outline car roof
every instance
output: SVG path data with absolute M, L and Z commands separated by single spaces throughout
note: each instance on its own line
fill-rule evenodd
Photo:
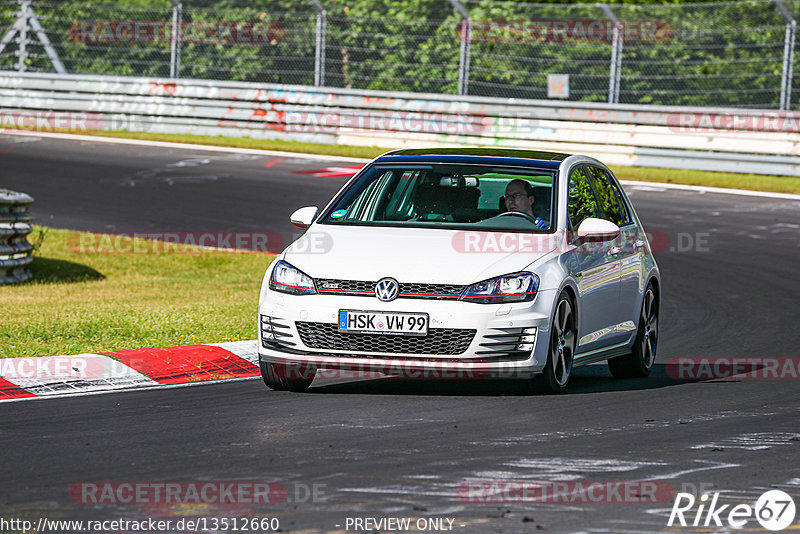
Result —
M 401 149 L 383 155 L 376 159 L 374 163 L 417 163 L 428 162 L 462 164 L 505 165 L 514 166 L 535 167 L 555 170 L 570 154 L 542 151 L 499 148 L 419 148 L 417 149 Z

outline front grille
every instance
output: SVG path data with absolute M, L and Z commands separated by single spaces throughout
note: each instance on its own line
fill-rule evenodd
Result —
M 400 290 L 397 298 L 413 298 L 453 300 L 458 299 L 467 286 L 447 284 L 438 284 L 399 282 Z M 368 281 L 333 279 L 316 279 L 317 290 L 322 294 L 361 296 L 374 296 L 375 287 L 378 281 Z
M 353 280 L 329 279 L 317 279 L 315 280 L 318 291 L 331 294 L 364 293 L 368 295 L 374 295 L 374 290 L 377 282 L 373 282 Z
M 439 284 L 411 283 L 400 283 L 400 289 L 399 296 L 407 296 L 411 298 L 418 296 L 418 298 L 443 297 L 459 297 L 467 286 Z
M 465 353 L 476 333 L 476 329 L 460 329 L 438 328 L 429 329 L 427 336 L 404 336 L 381 334 L 350 334 L 338 332 L 338 325 L 334 323 L 296 322 L 296 326 L 302 342 L 309 348 L 333 350 L 349 350 L 361 352 L 419 354 L 434 354 L 453 355 Z

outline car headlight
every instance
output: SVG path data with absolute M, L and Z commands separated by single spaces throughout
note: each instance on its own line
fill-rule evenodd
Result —
M 506 303 L 532 301 L 535 297 L 539 287 L 539 277 L 533 273 L 521 272 L 502 276 L 476 283 L 471 285 L 462 293 L 460 300 L 464 301 L 482 303 Z
M 269 283 L 269 288 L 276 291 L 286 293 L 297 295 L 313 294 L 317 293 L 313 279 L 301 271 L 284 261 L 280 260 L 277 263 L 272 272 Z

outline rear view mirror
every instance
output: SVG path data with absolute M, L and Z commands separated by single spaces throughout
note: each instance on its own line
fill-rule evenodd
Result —
M 479 179 L 474 176 L 461 176 L 456 175 L 452 176 L 444 176 L 440 178 L 439 185 L 442 187 L 451 187 L 474 188 L 479 186 Z
M 312 224 L 318 213 L 318 208 L 315 206 L 310 206 L 297 209 L 290 217 L 290 222 L 295 226 L 302 229 L 307 229 Z

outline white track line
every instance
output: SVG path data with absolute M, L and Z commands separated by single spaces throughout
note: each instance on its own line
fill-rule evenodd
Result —
M 68 134 L 49 132 L 25 131 L 19 131 L 7 129 L 0 129 L 0 134 L 58 139 L 75 140 L 90 142 L 133 145 L 151 147 L 206 151 L 263 155 L 289 158 L 328 161 L 338 161 L 360 163 L 367 163 L 370 159 L 353 158 L 347 157 L 301 153 L 219 146 L 169 142 L 143 140 L 72 134 Z
M 681 184 L 623 180 L 619 181 L 624 185 L 636 186 L 644 189 L 653 191 L 662 190 L 682 190 L 693 191 L 703 193 L 715 193 L 737 195 L 794 200 L 800 200 L 800 194 L 795 194 L 746 190 Z
M 0 134 L 74 140 L 115 144 L 123 144 L 165 148 L 265 155 L 298 159 L 304 159 L 322 161 L 339 161 L 359 163 L 368 163 L 370 159 L 278 151 L 179 143 L 117 138 L 48 132 L 23 131 L 0 129 Z M 634 186 L 650 187 L 654 189 L 668 189 L 694 191 L 704 193 L 732 194 L 736 195 L 794 200 L 800 200 L 800 195 L 784 193 L 756 191 L 726 188 L 643 181 L 620 180 L 622 184 Z

